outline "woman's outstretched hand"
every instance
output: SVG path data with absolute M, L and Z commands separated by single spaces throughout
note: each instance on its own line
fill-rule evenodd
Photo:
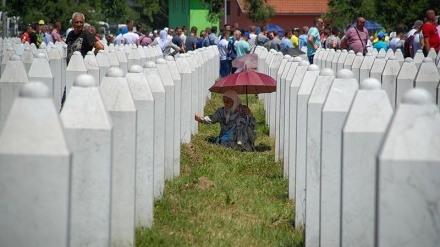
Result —
M 195 114 L 195 120 L 198 122 L 202 121 L 202 119 L 200 115 L 196 113 Z

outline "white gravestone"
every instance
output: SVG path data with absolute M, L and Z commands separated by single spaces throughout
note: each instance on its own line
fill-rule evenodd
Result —
M 174 119 L 175 117 L 174 136 L 174 167 L 173 172 L 174 170 L 174 176 L 180 176 L 180 167 L 181 137 L 180 130 L 181 121 L 182 103 L 182 99 L 185 95 L 182 95 L 182 83 L 180 75 L 178 70 L 177 65 L 173 57 L 168 56 L 166 57 L 168 68 L 169 66 L 170 73 L 173 79 L 175 90 L 175 114 Z
M 387 61 L 383 56 L 379 54 L 375 59 L 371 68 L 370 74 L 370 78 L 374 78 L 378 80 L 378 81 L 382 83 L 382 74 L 386 65 Z
M 138 65 L 142 66 L 141 65 L 140 59 L 141 60 L 140 54 L 138 50 L 137 46 L 132 46 L 129 52 L 127 59 L 127 68 L 132 68 L 130 67 L 134 65 Z
M 61 88 L 62 92 L 61 94 L 63 95 L 65 87 L 66 87 L 66 83 L 67 65 L 67 58 L 66 60 L 67 54 L 67 45 L 65 44 L 60 48 L 57 47 L 60 53 L 61 59 L 61 84 L 62 82 Z
M 110 246 L 111 183 L 112 170 L 112 123 L 109 115 L 104 106 L 96 81 L 91 75 L 83 74 L 76 78 L 60 115 L 68 145 L 72 152 L 72 161 L 70 199 L 70 246 L 82 246 L 86 245 L 101 246 Z
M 166 107 L 165 114 L 165 130 L 166 128 L 165 135 L 165 180 L 171 180 L 174 176 L 174 144 L 175 110 L 175 90 L 172 76 L 165 59 L 161 58 L 157 60 L 156 66 L 162 81 L 165 92 Z
M 118 48 L 116 52 L 116 53 L 118 60 L 119 64 L 119 68 L 121 68 L 124 73 L 125 76 L 128 70 L 128 61 L 127 56 L 123 48 Z
M 345 124 L 343 129 L 342 174 L 342 213 L 341 218 L 342 242 L 342 246 L 374 246 L 376 193 L 376 158 L 389 123 L 393 114 L 393 110 L 386 92 L 382 90 L 380 82 L 375 79 L 371 78 L 363 81 L 360 85 L 360 89 L 355 96 Z M 398 64 L 398 60 L 394 60 Z
M 154 62 L 146 62 L 144 66 L 144 72 L 146 76 L 155 101 L 154 130 L 154 180 L 154 198 L 161 198 L 164 192 L 165 182 L 165 132 L 167 131 L 165 127 L 166 123 L 166 92 L 161 78 L 158 70 Z
M 417 68 L 419 70 L 422 63 L 425 57 L 422 49 L 418 49 L 420 50 L 417 50 L 416 54 L 414 54 L 414 61 Z
M 191 103 L 191 112 L 194 112 L 193 113 L 198 111 L 198 100 L 199 102 L 198 95 L 198 85 L 199 83 L 198 70 L 194 62 L 195 62 L 194 58 L 191 55 L 187 54 L 180 54 L 179 56 L 187 60 L 191 70 L 191 96 L 192 94 Z M 198 122 L 196 121 L 191 121 L 191 133 L 193 134 L 197 134 L 198 130 Z
M 76 79 L 76 77 L 82 74 L 87 74 L 87 70 L 84 63 L 83 58 L 80 52 L 79 51 L 75 51 L 72 55 L 66 70 L 66 85 L 65 83 L 66 91 L 66 98 L 68 95 L 68 93 L 73 84 L 74 80 Z
M 93 52 L 94 51 L 89 51 L 85 57 L 84 58 L 84 63 L 87 70 L 87 74 L 91 75 L 95 80 L 97 83 L 101 80 L 100 75 L 100 71 L 98 63 L 96 57 Z
M 284 156 L 285 154 L 284 149 L 285 130 L 286 129 L 285 122 L 285 118 L 286 96 L 286 92 L 287 86 L 286 79 L 293 61 L 293 57 L 289 56 L 287 60 L 288 60 L 286 64 L 282 74 L 281 73 L 280 89 L 281 87 L 280 94 L 280 103 L 279 124 L 279 146 L 280 160 L 284 160 Z M 287 178 L 288 176 L 288 167 L 284 165 L 284 177 Z M 290 85 L 289 83 L 289 87 L 290 89 Z
M 155 58 L 153 48 L 150 46 L 146 46 L 143 48 L 146 56 L 146 62 L 150 61 L 152 62 L 156 61 Z
M 43 83 L 32 82 L 23 87 L 11 108 L 11 112 L 0 136 L 0 246 L 20 246 L 51 247 L 68 246 L 69 232 L 69 200 L 71 156 L 66 143 L 60 121 L 47 87 Z
M 181 100 L 181 123 L 180 127 L 181 141 L 183 143 L 191 143 L 191 124 L 193 120 L 194 114 L 191 110 L 191 76 L 192 76 L 190 67 L 185 58 L 181 57 L 177 57 L 176 62 L 178 70 L 180 74 L 182 83 L 181 86 L 182 91 L 181 92 L 182 97 Z
M 341 182 L 342 150 L 342 129 L 355 94 L 358 87 L 358 83 L 351 71 L 345 70 L 338 71 L 337 75 L 332 84 L 323 107 L 322 117 L 321 158 L 321 208 L 320 214 L 321 246 L 340 246 L 340 233 L 334 229 L 340 229 L 341 207 Z
M 354 60 L 356 56 L 355 52 L 352 50 L 351 49 L 348 53 L 348 54 L 344 62 L 343 68 L 346 69 L 347 69 L 351 70 Z
M 11 56 L 16 55 L 16 53 L 13 47 L 9 47 L 3 52 L 2 56 L 1 67 L 1 75 L 2 75 L 5 69 L 6 65 L 9 61 Z
M 51 71 L 53 75 L 54 81 L 54 92 L 53 97 L 55 105 L 55 107 L 59 110 L 60 110 L 61 104 L 61 100 L 64 89 L 62 86 L 62 63 L 60 54 L 58 50 L 55 46 L 52 46 L 52 47 L 49 52 L 49 62 Z
M 268 106 L 267 110 L 269 110 L 268 118 L 269 128 L 269 133 L 271 137 L 275 137 L 276 135 L 276 92 L 272 92 L 274 93 L 267 94 L 267 100 Z M 269 67 L 270 72 L 270 76 L 275 80 L 277 80 L 277 73 L 281 65 L 282 60 L 284 55 L 280 52 L 278 52 L 274 57 L 273 61 Z
M 140 65 L 141 67 L 145 64 L 146 60 L 146 56 L 144 50 L 142 46 L 138 46 L 137 49 L 139 53 L 140 61 Z M 130 66 L 129 68 L 131 68 Z
M 331 69 L 336 72 L 337 72 L 337 70 L 338 66 L 337 66 L 339 58 L 341 54 L 341 50 L 337 50 L 332 60 L 331 65 Z
M 337 66 L 337 71 L 342 70 L 344 66 L 345 61 L 348 55 L 348 51 L 344 49 L 341 53 L 338 59 Z
M 120 64 L 119 63 L 117 55 L 116 56 L 116 52 L 113 48 L 113 50 L 109 50 L 109 52 L 107 54 L 108 61 L 111 68 L 119 68 Z
M 297 127 L 297 103 L 298 91 L 301 85 L 304 76 L 309 64 L 308 60 L 301 60 L 298 64 L 292 79 L 290 85 L 288 85 L 289 95 L 289 114 L 288 112 L 289 123 L 288 127 L 289 131 L 288 140 L 289 138 L 289 144 L 288 149 L 289 157 L 287 167 L 288 165 L 289 196 L 290 199 L 295 199 L 296 191 L 295 187 L 296 181 L 295 177 L 296 163 L 296 149 Z M 302 217 L 302 215 L 298 217 Z
M 325 49 L 324 53 L 321 59 L 321 64 L 320 68 L 327 68 L 327 60 L 329 56 L 331 51 L 335 52 L 334 51 L 334 49 L 330 49 L 329 48 Z
M 281 77 L 285 69 L 287 63 L 290 56 L 286 55 L 285 55 L 282 60 L 279 68 L 276 74 L 276 82 L 275 103 L 275 119 L 276 117 L 275 126 L 275 161 L 280 161 L 281 158 L 282 160 L 282 156 L 280 153 L 280 145 L 281 141 L 280 134 L 281 130 L 280 129 L 280 123 L 281 115 L 280 117 L 281 107 Z
M 38 81 L 43 83 L 48 87 L 51 94 L 52 99 L 54 95 L 54 78 L 51 71 L 49 62 L 46 57 L 43 53 L 38 53 L 35 57 L 32 64 L 28 74 L 28 77 L 30 81 Z
M 265 50 L 261 50 L 261 51 L 258 55 L 258 66 L 257 71 L 261 73 L 264 73 L 265 69 L 264 70 L 265 62 L 265 61 L 269 53 L 267 50 L 268 49 L 263 49 Z
M 325 62 L 325 68 L 330 68 L 331 70 L 332 66 L 332 62 L 336 52 L 334 49 L 330 49 L 330 50 Z
M 411 89 L 414 88 L 415 78 L 416 78 L 417 70 L 416 66 L 412 58 L 406 58 L 402 66 L 397 78 L 396 100 L 397 107 L 400 103 L 405 93 Z
M 360 80 L 358 81 L 360 82 L 368 78 L 370 78 L 370 72 L 372 67 L 375 60 L 375 56 L 371 53 L 367 53 L 364 57 L 362 64 L 360 68 L 359 77 Z M 375 49 L 374 49 L 374 50 L 378 51 Z
M 396 49 L 395 56 L 400 65 L 401 66 L 402 66 L 404 62 L 404 58 L 403 53 L 401 49 Z
M 391 104 L 392 108 L 395 109 L 396 103 L 397 78 L 401 68 L 400 64 L 396 57 L 393 55 L 389 57 L 382 74 L 382 89 L 386 91 L 387 94 Z
M 7 64 L 3 73 L 0 79 L 0 130 L 2 129 L 7 118 L 11 107 L 15 99 L 18 95 L 20 89 L 24 84 L 29 82 L 27 74 L 25 69 L 18 55 L 13 55 L 15 56 L 11 56 L 10 60 Z
M 297 94 L 296 117 L 296 147 L 295 178 L 295 215 L 296 217 L 295 222 L 298 224 L 306 223 L 306 173 L 307 151 L 306 147 L 307 139 L 307 103 L 312 89 L 319 73 L 319 66 L 311 64 L 308 68 L 303 78 Z M 291 97 L 294 95 L 291 89 Z M 289 175 L 291 170 L 289 168 Z M 290 130 L 292 130 L 291 126 Z
M 385 56 L 385 60 L 389 60 L 387 59 L 391 56 L 394 56 L 394 53 L 392 49 L 390 48 L 389 48 L 386 53 Z
M 353 61 L 351 68 L 352 73 L 353 71 L 354 77 L 358 82 L 360 82 L 360 69 L 364 60 L 364 57 L 362 53 L 360 52 L 359 51 L 356 55 L 356 56 Z
M 428 53 L 426 57 L 428 57 L 432 59 L 434 61 L 436 61 L 437 55 L 437 53 L 434 48 L 431 47 L 429 52 Z
M 99 86 L 101 82 L 106 75 L 110 68 L 110 64 L 108 59 L 107 54 L 105 51 L 100 50 L 96 56 L 96 60 L 99 67 L 99 79 L 98 84 Z M 125 69 L 125 71 L 123 70 L 125 76 L 127 71 Z
M 147 79 L 142 68 L 138 65 L 133 65 L 130 69 L 126 76 L 127 81 L 134 101 L 137 112 L 137 123 L 136 154 L 136 193 L 135 222 L 137 227 L 151 227 L 153 222 L 154 196 L 154 147 L 154 120 L 154 99 Z
M 440 76 L 435 64 L 432 59 L 427 57 L 423 61 L 418 72 L 417 76 L 415 80 L 415 87 L 420 88 L 424 88 L 429 91 L 432 95 L 435 100 L 437 97 L 437 89 L 439 84 L 440 78 Z
M 330 87 L 334 78 L 335 73 L 330 69 L 323 69 L 318 76 L 308 101 L 307 120 L 307 152 L 306 175 L 306 242 L 306 246 L 319 246 L 320 232 L 320 178 L 321 162 L 320 158 L 321 152 L 321 115 L 323 106 Z M 300 93 L 302 88 L 301 86 Z
M 283 127 L 283 137 L 282 135 L 283 141 L 283 176 L 288 179 L 289 169 L 289 142 L 290 144 L 289 135 L 289 131 L 290 119 L 289 115 L 290 111 L 290 87 L 299 63 L 302 59 L 300 57 L 291 58 L 292 61 L 289 61 L 288 65 L 286 65 L 286 69 L 287 73 L 284 79 L 284 74 L 281 79 L 284 80 L 284 85 L 282 82 L 282 86 L 281 90 L 284 91 L 284 100 L 283 106 L 284 110 L 281 114 L 284 120 Z
M 408 246 L 418 246 L 422 247 L 439 246 L 440 240 L 440 231 L 439 227 L 440 217 L 439 205 L 440 197 L 439 189 L 440 185 L 440 154 L 438 150 L 440 143 L 440 114 L 430 93 L 423 89 L 417 88 L 409 91 L 397 109 L 391 122 L 378 157 L 377 205 L 376 246 L 381 247 Z
M 118 68 L 110 68 L 105 78 L 101 81 L 99 89 L 105 106 L 111 118 L 113 125 L 112 167 L 111 204 L 111 246 L 134 246 L 135 216 L 135 191 L 136 159 L 136 111 L 135 106 L 127 81 L 123 76 L 122 70 Z
M 26 70 L 26 73 L 28 73 L 34 58 L 34 54 L 32 52 L 29 47 L 26 47 L 21 56 L 21 58 Z M 59 53 L 58 54 L 60 57 Z

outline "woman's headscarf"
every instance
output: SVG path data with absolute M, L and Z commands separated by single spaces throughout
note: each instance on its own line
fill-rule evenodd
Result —
M 223 95 L 233 100 L 234 102 L 233 106 L 228 110 L 225 109 L 226 113 L 226 123 L 228 123 L 230 119 L 231 121 L 235 119 L 235 118 L 238 114 L 238 112 L 234 114 L 234 113 L 238 106 L 242 103 L 238 96 L 238 95 L 235 91 L 231 90 L 227 90 Z
M 166 45 L 168 41 L 168 34 L 165 30 L 161 30 L 160 33 L 160 34 L 159 38 L 158 43 L 161 49 L 164 50 Z

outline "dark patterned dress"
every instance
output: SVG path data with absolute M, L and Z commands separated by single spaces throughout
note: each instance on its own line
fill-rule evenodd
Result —
M 255 151 L 256 130 L 256 121 L 252 114 L 248 117 L 245 113 L 246 108 L 240 105 L 236 113 L 229 116 L 227 121 L 227 113 L 224 107 L 218 108 L 212 115 L 206 116 L 202 118 L 202 123 L 209 124 L 213 124 L 219 122 L 221 127 L 219 137 L 225 135 L 235 124 L 235 128 L 229 141 L 221 142 L 219 144 L 224 146 L 229 147 L 240 150 Z

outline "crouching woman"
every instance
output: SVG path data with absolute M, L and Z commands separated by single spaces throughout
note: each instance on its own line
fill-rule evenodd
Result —
M 250 151 L 255 151 L 256 130 L 256 121 L 251 111 L 247 106 L 243 106 L 236 92 L 230 89 L 223 94 L 223 100 L 224 106 L 219 108 L 212 114 L 208 116 L 202 117 L 196 113 L 194 119 L 200 123 L 209 124 L 214 124 L 219 122 L 221 128 L 219 137 L 216 142 L 218 144 L 239 150 Z

